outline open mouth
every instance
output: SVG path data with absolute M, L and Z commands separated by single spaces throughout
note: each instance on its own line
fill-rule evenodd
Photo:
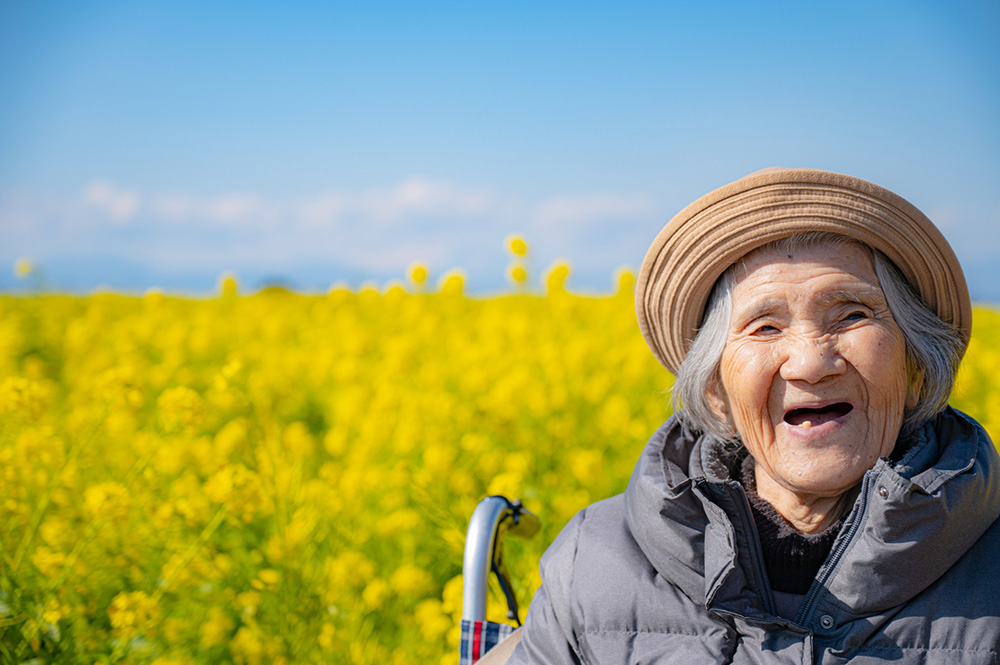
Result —
M 846 402 L 839 402 L 815 408 L 796 408 L 787 412 L 784 417 L 784 421 L 794 426 L 808 427 L 821 425 L 841 417 L 853 410 L 853 405 Z

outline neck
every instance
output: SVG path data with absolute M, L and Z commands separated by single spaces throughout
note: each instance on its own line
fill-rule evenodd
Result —
M 847 492 L 836 496 L 804 495 L 789 491 L 777 483 L 761 470 L 759 466 L 755 464 L 754 473 L 757 494 L 773 506 L 775 510 L 799 532 L 805 534 L 820 533 L 836 522 L 842 515 L 847 504 Z

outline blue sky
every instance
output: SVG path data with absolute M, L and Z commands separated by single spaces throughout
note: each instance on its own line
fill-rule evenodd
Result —
M 574 266 L 570 284 L 583 291 L 608 291 L 617 266 L 637 265 L 657 230 L 691 199 L 749 172 L 772 165 L 824 168 L 863 177 L 893 189 L 929 214 L 942 229 L 966 267 L 974 299 L 1000 302 L 1000 156 L 1000 8 L 996 2 L 685 3 L 673 2 L 339 2 L 109 2 L 67 3 L 8 0 L 0 4 L 0 267 L 28 255 L 49 287 L 85 291 L 101 285 L 137 292 L 152 286 L 195 293 L 212 290 L 220 273 L 233 270 L 247 289 L 278 280 L 306 290 L 404 277 L 408 264 L 422 259 L 435 275 L 461 266 L 473 291 L 505 289 L 503 237 L 515 231 L 528 239 L 535 276 L 558 257 Z M 17 288 L 13 273 L 3 268 L 0 289 Z

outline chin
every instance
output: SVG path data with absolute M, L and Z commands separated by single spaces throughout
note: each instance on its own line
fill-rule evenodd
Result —
M 845 465 L 842 460 L 831 460 L 830 462 L 811 465 L 807 471 L 795 472 L 783 474 L 786 488 L 798 493 L 826 496 L 835 496 L 843 493 L 860 483 L 866 471 L 874 465 L 864 466 L 863 464 Z

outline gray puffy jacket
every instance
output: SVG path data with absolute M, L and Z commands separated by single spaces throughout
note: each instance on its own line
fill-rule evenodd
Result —
M 711 450 L 673 418 L 657 431 L 645 449 L 625 493 L 590 506 L 572 520 L 541 559 L 542 584 L 531 605 L 521 640 L 509 663 L 585 664 L 750 663 L 1000 663 L 1000 459 L 984 429 L 962 413 L 949 409 L 915 435 L 913 445 L 898 464 L 882 459 L 866 474 L 857 501 L 793 621 L 778 617 L 748 502 L 719 451 Z

